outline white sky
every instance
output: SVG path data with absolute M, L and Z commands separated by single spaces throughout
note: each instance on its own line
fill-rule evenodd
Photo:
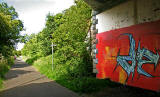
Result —
M 72 5 L 74 4 L 74 0 L 2 0 L 8 3 L 7 4 L 11 6 L 11 5 L 15 8 L 18 13 L 19 17 L 19 19 L 23 21 L 24 27 L 27 30 L 20 33 L 23 34 L 21 35 L 27 34 L 29 35 L 33 33 L 37 33 L 41 31 L 44 28 L 45 24 L 45 20 L 46 16 L 49 12 L 52 13 L 56 14 L 63 11 L 64 10 L 68 8 Z M 20 44 L 19 42 L 18 46 L 18 50 L 20 50 L 23 46 L 25 44 Z

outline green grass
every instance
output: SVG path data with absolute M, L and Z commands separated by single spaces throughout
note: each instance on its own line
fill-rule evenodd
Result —
M 9 59 L 10 60 L 5 59 L 1 59 L 3 60 L 0 60 L 0 72 L 1 70 L 0 74 L 0 78 L 4 78 L 4 76 L 8 71 L 10 67 L 9 63 L 10 64 L 13 62 Z
M 37 60 L 39 57 L 36 56 L 34 57 L 23 56 L 22 58 L 25 62 L 29 64 L 33 64 L 33 62 Z
M 3 85 L 3 80 L 5 75 L 9 70 L 11 65 L 14 64 L 14 58 L 12 57 L 8 58 L 1 58 L 0 63 L 0 89 L 2 89 Z
M 31 57 L 26 56 L 22 56 L 22 60 L 26 62 L 26 60 L 30 58 Z
M 4 87 L 3 84 L 4 78 L 0 78 L 0 91 L 2 91 Z
M 73 91 L 81 94 L 82 93 L 89 93 L 97 91 L 103 89 L 105 87 L 110 86 L 114 86 L 114 84 L 109 81 L 110 80 L 100 79 L 96 79 L 96 77 L 94 76 L 75 77 L 72 77 L 68 75 L 68 73 L 65 68 L 64 65 L 60 64 L 59 66 L 54 66 L 54 70 L 52 72 L 52 63 L 51 65 L 52 60 L 52 56 L 46 56 L 48 57 L 43 57 L 35 61 L 33 64 L 40 72 L 49 78 L 56 81 L 56 82 L 69 89 Z
M 1 90 L 3 86 L 2 83 L 3 85 L 3 81 L 0 77 L 0 88 Z

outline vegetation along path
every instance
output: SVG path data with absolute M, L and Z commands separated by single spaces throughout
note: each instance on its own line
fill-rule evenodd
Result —
M 4 90 L 0 92 L 0 97 L 79 97 L 78 95 L 67 89 L 61 86 L 55 82 L 47 78 L 43 75 L 42 75 L 38 72 L 31 66 L 27 64 L 20 59 L 17 59 L 15 62 L 15 64 L 11 69 L 6 75 L 6 79 L 4 83 Z

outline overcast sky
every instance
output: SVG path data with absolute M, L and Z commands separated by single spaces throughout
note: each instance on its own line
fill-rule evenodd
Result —
M 8 5 L 13 6 L 16 10 L 18 12 L 19 18 L 23 21 L 25 29 L 27 30 L 20 33 L 23 35 L 26 34 L 30 35 L 32 33 L 37 33 L 39 32 L 44 28 L 45 24 L 45 19 L 46 15 L 50 12 L 50 13 L 54 13 L 55 14 L 61 12 L 66 9 L 70 7 L 70 6 L 74 4 L 74 0 L 2 0 L 8 3 Z M 22 44 L 18 44 L 18 49 L 20 49 L 24 46 Z

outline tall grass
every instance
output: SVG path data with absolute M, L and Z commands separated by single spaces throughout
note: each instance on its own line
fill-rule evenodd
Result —
M 0 88 L 2 88 L 2 85 L 5 74 L 7 73 L 11 65 L 14 64 L 14 58 L 12 57 L 5 58 L 2 56 L 0 56 Z
M 1 78 L 0 79 L 0 90 L 1 90 L 3 86 L 2 87 L 3 82 Z
M 96 79 L 96 77 L 94 76 L 89 76 L 77 77 L 73 76 L 75 77 L 69 76 L 72 75 L 67 73 L 71 73 L 67 71 L 67 67 L 64 66 L 66 65 L 61 64 L 57 65 L 53 65 L 54 67 L 53 72 L 52 69 L 52 56 L 50 55 L 51 56 L 43 57 L 34 62 L 33 64 L 41 73 L 45 75 L 49 78 L 56 81 L 58 83 L 67 88 L 69 88 L 69 89 L 78 93 L 88 93 L 100 90 L 101 89 L 108 85 L 114 85 L 108 80 L 104 80 Z M 54 63 L 55 63 L 57 59 L 55 57 L 54 59 Z

